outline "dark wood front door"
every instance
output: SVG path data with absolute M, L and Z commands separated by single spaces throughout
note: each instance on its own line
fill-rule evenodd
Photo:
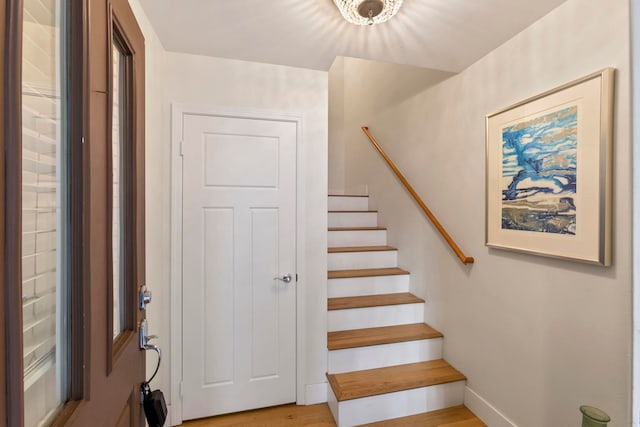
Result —
M 43 421 L 44 425 L 89 426 L 142 426 L 141 385 L 145 379 L 145 354 L 140 348 L 139 329 L 146 315 L 139 305 L 140 290 L 145 285 L 144 235 L 144 40 L 127 0 L 0 0 L 0 43 L 4 47 L 0 70 L 4 85 L 0 90 L 0 218 L 0 272 L 4 284 L 0 293 L 0 425 L 32 427 Z

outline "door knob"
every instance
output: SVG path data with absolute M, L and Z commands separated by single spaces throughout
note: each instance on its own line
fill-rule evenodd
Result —
M 292 281 L 292 277 L 290 273 L 286 273 L 281 277 L 276 277 L 275 279 L 279 280 L 285 283 L 289 283 Z

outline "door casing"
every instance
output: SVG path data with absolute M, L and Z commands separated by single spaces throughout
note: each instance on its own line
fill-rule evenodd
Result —
M 183 117 L 190 115 L 214 115 L 232 118 L 261 119 L 296 123 L 297 134 L 296 141 L 296 250 L 298 280 L 296 287 L 296 404 L 305 404 L 305 352 L 306 345 L 304 332 L 306 328 L 305 290 L 304 223 L 304 173 L 302 169 L 304 156 L 304 146 L 302 137 L 303 115 L 293 112 L 279 112 L 242 109 L 228 109 L 210 108 L 199 105 L 188 105 L 173 103 L 171 107 L 172 124 L 171 147 L 171 290 L 171 366 L 170 415 L 172 424 L 182 424 L 182 400 L 181 395 L 182 373 L 182 288 L 182 191 L 182 159 L 181 150 L 183 130 Z

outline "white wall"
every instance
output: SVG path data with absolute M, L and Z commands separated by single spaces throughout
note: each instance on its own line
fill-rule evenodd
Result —
M 166 98 L 165 51 L 158 37 L 146 16 L 138 0 L 128 0 L 145 37 L 145 92 L 146 97 L 145 114 L 145 130 L 146 134 L 145 147 L 145 213 L 146 237 L 145 248 L 146 270 L 146 284 L 153 294 L 152 303 L 147 306 L 147 316 L 150 333 L 160 337 L 151 343 L 158 344 L 163 351 L 163 359 L 158 375 L 151 385 L 164 391 L 167 398 L 167 404 L 171 404 L 170 385 L 170 249 L 171 230 L 170 215 L 171 204 L 170 183 L 170 126 L 169 106 Z M 157 362 L 157 355 L 150 351 L 147 357 L 147 379 L 152 374 Z
M 344 107 L 344 57 L 337 57 L 329 71 L 329 81 L 328 85 L 329 97 L 329 112 L 328 131 L 329 135 L 328 156 L 328 182 L 329 194 L 343 194 L 344 188 L 344 167 L 345 149 L 344 120 L 345 116 Z
M 572 426 L 580 424 L 579 405 L 588 404 L 600 407 L 612 416 L 611 427 L 630 425 L 632 282 L 631 250 L 632 184 L 630 119 L 629 0 L 571 0 L 456 76 L 408 99 L 393 100 L 365 118 L 375 136 L 467 254 L 476 258 L 474 266 L 463 267 L 359 131 L 361 123 L 347 123 L 345 154 L 345 186 L 369 185 L 375 207 L 381 209 L 381 221 L 390 228 L 390 242 L 400 248 L 400 264 L 412 271 L 412 290 L 427 300 L 426 321 L 445 333 L 445 358 L 469 377 L 468 387 L 505 414 L 518 426 Z M 485 115 L 553 87 L 609 66 L 617 68 L 616 78 L 613 243 L 613 266 L 606 268 L 485 248 L 484 149 Z M 345 115 L 374 103 L 376 93 L 349 85 L 345 76 Z
M 347 57 L 337 57 L 329 71 L 329 194 L 358 193 L 362 192 L 362 185 L 352 186 L 345 186 L 345 161 L 348 144 L 357 144 L 362 134 L 361 126 L 369 125 L 368 120 L 373 114 L 389 105 L 394 105 L 454 75 L 450 72 L 405 65 L 386 63 Z
M 634 292 L 633 314 L 634 318 L 633 335 L 633 379 L 632 426 L 640 426 L 640 269 L 640 217 L 638 213 L 640 209 L 640 150 L 635 149 L 633 153 L 633 210 L 634 214 L 633 219 L 633 286 Z M 637 145 L 640 140 L 640 87 L 640 0 L 632 0 L 631 4 L 632 14 L 631 26 L 632 36 L 632 93 L 633 129 L 633 142 Z

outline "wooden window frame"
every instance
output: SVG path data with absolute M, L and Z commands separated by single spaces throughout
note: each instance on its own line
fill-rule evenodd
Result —
M 21 162 L 16 161 L 21 157 L 22 107 L 21 102 L 22 46 L 22 12 L 23 4 L 21 0 L 5 2 L 4 60 L 3 127 L 3 175 L 3 201 L 4 231 L 3 248 L 4 316 L 5 327 L 4 340 L 6 399 L 6 417 L 7 425 L 16 426 L 23 426 L 24 403 L 22 398 L 16 399 L 10 396 L 23 396 L 23 363 L 21 351 L 16 354 L 15 349 L 23 349 L 22 327 L 21 268 Z
M 6 348 L 7 331 L 5 319 L 5 306 L 6 280 L 4 264 L 5 250 L 5 210 L 6 206 L 5 199 L 5 180 L 4 141 L 6 141 L 5 126 L 5 86 L 0 84 L 0 131 L 2 138 L 0 153 L 0 221 L 2 224 L 0 231 L 0 275 L 5 285 L 0 293 L 0 363 L 3 367 L 0 371 L 0 393 L 3 397 L 0 401 L 0 422 L 8 425 L 8 384 L 6 374 Z M 4 52 L 7 52 L 5 42 L 6 14 L 6 2 L 0 2 L 0 46 L 4 47 Z M 0 56 L 0 81 L 5 82 L 5 56 Z
M 88 250 L 85 243 L 90 236 L 90 225 L 85 216 L 85 208 L 88 200 L 90 169 L 88 165 L 88 151 L 84 147 L 85 136 L 89 127 L 88 116 L 89 97 L 88 68 L 89 52 L 87 40 L 89 35 L 87 13 L 90 0 L 70 1 L 77 5 L 69 9 L 69 58 L 76 58 L 68 69 L 69 81 L 80 83 L 69 85 L 69 112 L 68 133 L 71 140 L 76 142 L 70 144 L 76 149 L 71 149 L 69 155 L 69 188 L 70 202 L 69 223 L 74 224 L 82 224 L 68 237 L 72 256 L 76 256 L 82 261 L 69 265 L 70 295 L 70 355 L 71 359 L 70 374 L 70 403 L 75 409 L 81 400 L 90 398 L 89 377 L 91 370 L 90 357 L 90 342 L 88 338 L 91 323 L 90 308 L 90 293 L 84 289 L 89 282 L 89 261 Z
M 137 333 L 136 316 L 138 308 L 135 264 L 133 258 L 135 253 L 136 237 L 131 229 L 135 230 L 136 205 L 135 183 L 132 179 L 137 175 L 134 149 L 135 127 L 135 89 L 133 55 L 134 51 L 131 44 L 127 39 L 115 12 L 112 7 L 109 14 L 111 18 L 108 41 L 109 49 L 109 59 L 108 88 L 109 98 L 107 120 L 107 169 L 109 176 L 107 180 L 107 228 L 108 232 L 107 269 L 107 327 L 109 332 L 107 336 L 107 374 L 111 373 L 114 365 L 132 334 Z M 125 78 L 124 79 L 123 96 L 125 114 L 120 124 L 124 138 L 120 141 L 121 171 L 122 179 L 119 183 L 123 195 L 120 214 L 123 221 L 120 225 L 122 234 L 131 236 L 120 249 L 128 261 L 119 267 L 124 269 L 124 291 L 121 297 L 124 301 L 125 318 L 121 333 L 115 339 L 111 339 L 114 319 L 113 294 L 113 241 L 112 236 L 113 214 L 113 112 L 114 74 L 111 49 L 115 44 L 123 54 Z

